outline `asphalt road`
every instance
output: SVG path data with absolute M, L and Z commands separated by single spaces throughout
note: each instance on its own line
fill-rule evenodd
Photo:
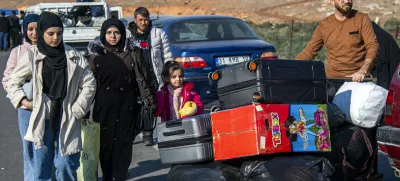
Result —
M 0 181 L 23 181 L 22 163 L 21 140 L 19 133 L 17 122 L 17 115 L 16 111 L 6 97 L 6 94 L 1 85 L 0 92 Z M 139 135 L 133 145 L 132 163 L 131 163 L 128 177 L 130 181 L 159 181 L 166 180 L 166 174 L 168 173 L 170 166 L 161 164 L 156 146 L 152 147 L 147 147 L 143 146 L 142 141 Z M 394 177 L 393 170 L 389 165 L 387 160 L 383 154 L 379 154 L 379 172 L 384 173 L 384 181 L 393 181 L 400 180 Z M 1 79 L 10 52 L 0 52 L 0 71 Z M 99 176 L 101 181 L 101 170 L 99 170 Z

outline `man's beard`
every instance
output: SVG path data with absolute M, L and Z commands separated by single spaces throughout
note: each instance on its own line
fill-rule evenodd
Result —
M 352 8 L 352 6 L 348 4 L 347 4 L 342 7 L 335 1 L 334 3 L 335 7 L 339 12 L 343 14 L 347 14 L 351 12 Z

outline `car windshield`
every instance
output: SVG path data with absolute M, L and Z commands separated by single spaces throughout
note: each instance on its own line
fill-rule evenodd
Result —
M 169 32 L 169 40 L 173 43 L 191 42 L 208 41 L 228 40 L 249 39 L 258 39 L 258 37 L 255 33 L 247 24 L 240 20 L 236 19 L 203 19 L 199 20 L 190 20 L 177 22 L 171 25 L 171 28 Z

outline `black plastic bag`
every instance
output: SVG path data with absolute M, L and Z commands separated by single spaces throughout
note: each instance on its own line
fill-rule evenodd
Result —
M 176 165 L 172 166 L 167 176 L 167 181 L 240 181 L 240 175 L 239 168 L 220 162 L 212 162 L 210 163 L 202 163 L 194 164 Z
M 330 162 L 335 168 L 335 172 L 332 174 L 331 179 L 334 180 L 351 181 L 371 171 L 370 169 L 373 164 L 374 160 L 374 154 L 376 154 L 376 145 L 371 141 L 375 135 L 374 127 L 371 129 L 358 127 L 353 125 L 349 123 L 345 123 L 339 127 L 335 129 L 331 130 L 331 139 L 332 151 L 327 153 L 323 154 Z
M 322 157 L 306 156 L 288 156 L 286 157 L 280 157 L 274 158 L 268 161 L 251 161 L 243 163 L 241 167 L 242 181 L 328 181 L 329 176 L 333 173 L 334 169 L 327 159 Z
M 332 129 L 336 128 L 343 124 L 346 120 L 345 115 L 335 104 L 331 103 L 327 103 L 328 121 L 329 128 Z

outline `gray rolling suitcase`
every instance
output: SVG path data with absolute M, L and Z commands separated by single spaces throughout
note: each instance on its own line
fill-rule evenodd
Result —
M 210 114 L 204 114 L 196 116 L 161 123 L 157 125 L 158 139 L 158 147 L 160 154 L 162 164 L 174 164 L 193 163 L 211 160 L 213 160 L 213 148 L 212 144 L 211 123 L 211 119 Z

